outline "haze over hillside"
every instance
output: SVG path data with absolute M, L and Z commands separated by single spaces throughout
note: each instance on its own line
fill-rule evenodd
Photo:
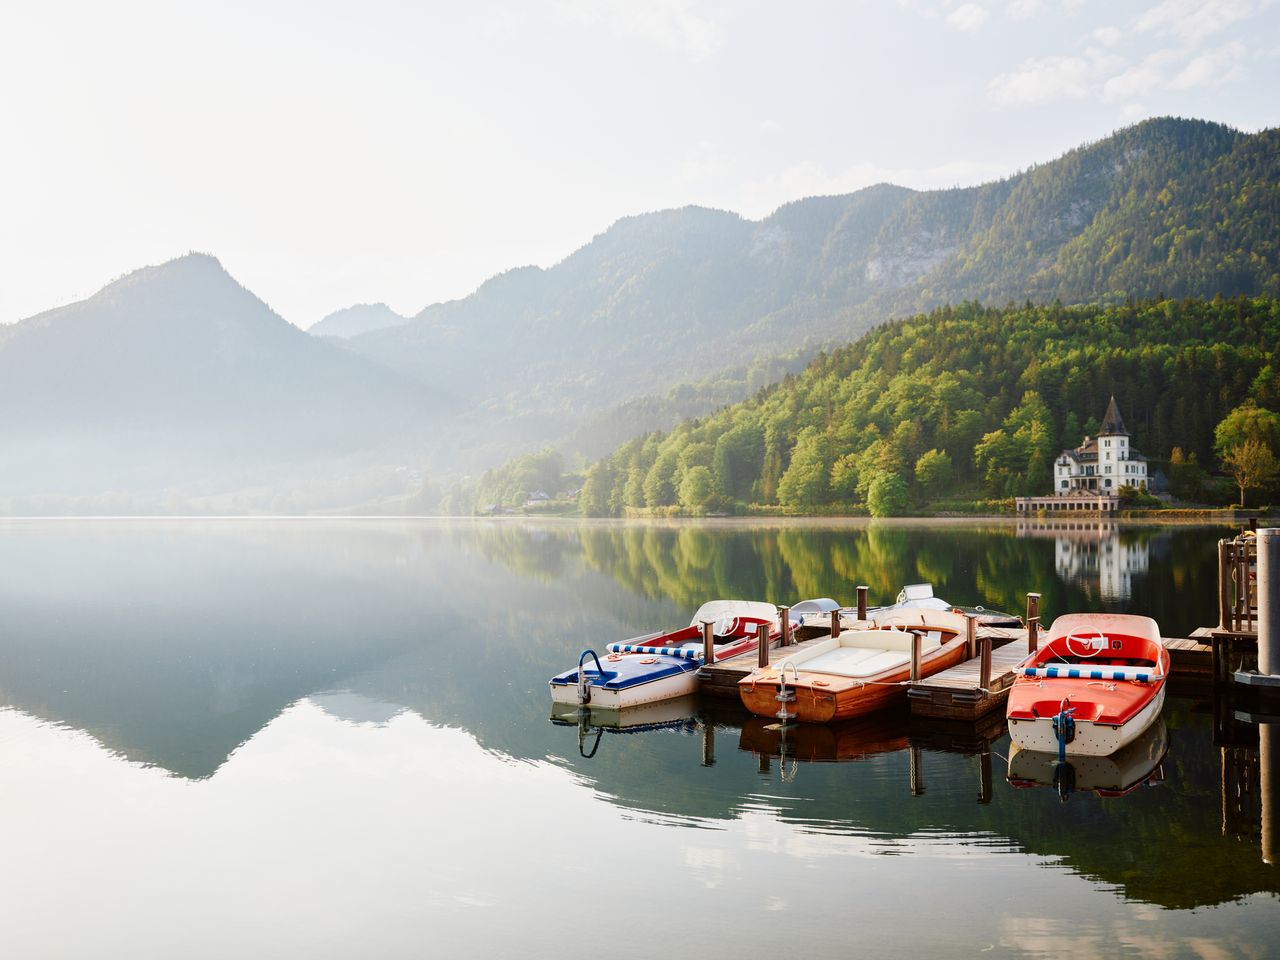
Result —
M 1109 302 L 1155 296 L 1280 293 L 1280 130 L 1248 135 L 1219 124 L 1167 118 L 1142 123 L 1008 179 L 972 188 L 922 192 L 889 185 L 790 203 L 758 223 L 721 211 L 692 207 L 625 218 L 550 270 L 524 266 L 494 277 L 464 300 L 428 306 L 409 323 L 354 336 L 347 345 L 360 354 L 482 406 L 494 441 L 529 444 L 561 439 L 582 424 L 582 418 L 639 396 L 665 393 L 673 384 L 700 381 L 759 359 L 846 342 L 887 318 L 971 298 L 997 304 L 1015 301 Z
M 314 335 L 343 338 L 347 338 L 372 331 L 406 323 L 410 319 L 397 313 L 384 303 L 375 304 L 359 304 L 330 313 L 307 330 Z
M 288 491 L 309 479 L 323 488 L 327 478 L 307 474 L 307 464 L 345 462 L 349 471 L 373 455 L 372 463 L 387 463 L 389 450 L 408 454 L 441 409 L 441 398 L 433 391 L 298 330 L 233 280 L 212 256 L 194 254 L 131 273 L 87 299 L 0 329 L 0 407 L 7 413 L 0 425 L 0 497 L 97 497 L 114 494 L 165 500 L 271 486 Z

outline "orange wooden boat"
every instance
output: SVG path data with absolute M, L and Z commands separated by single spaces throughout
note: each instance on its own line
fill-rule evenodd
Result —
M 739 695 L 747 709 L 760 716 L 820 723 L 863 716 L 905 699 L 910 673 L 914 637 L 920 637 L 920 677 L 926 677 L 964 661 L 966 654 L 965 617 L 945 611 L 920 610 L 910 612 L 894 611 L 889 626 L 874 621 L 871 629 L 850 630 L 794 653 L 777 664 L 757 670 L 738 682 Z

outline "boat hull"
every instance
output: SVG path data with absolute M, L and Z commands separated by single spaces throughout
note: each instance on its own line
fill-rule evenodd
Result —
M 686 671 L 635 683 L 619 689 L 590 676 L 585 684 L 589 700 L 583 705 L 601 709 L 618 710 L 692 694 L 696 692 L 698 680 L 696 668 L 691 668 Z M 549 685 L 553 703 L 578 705 L 578 685 L 575 677 L 572 681 L 566 682 L 551 681 Z
M 1104 756 L 1112 754 L 1141 737 L 1160 716 L 1165 698 L 1165 689 L 1162 683 L 1150 701 L 1127 721 L 1121 724 L 1104 724 L 1085 719 L 1075 721 L 1075 738 L 1064 747 L 1067 755 Z M 1010 740 L 1021 749 L 1043 753 L 1057 753 L 1058 743 L 1051 716 L 1029 719 L 1009 717 Z
M 785 706 L 789 719 L 815 723 L 826 723 L 866 716 L 904 701 L 907 695 L 910 667 L 905 666 L 864 678 L 852 678 L 800 670 L 794 675 L 788 672 L 785 687 L 795 693 L 795 699 L 784 704 L 777 699 L 780 683 L 776 667 L 757 672 L 739 682 L 739 695 L 745 707 L 758 716 L 777 717 L 780 709 Z M 933 654 L 921 660 L 921 678 L 927 677 L 962 662 L 966 654 L 965 641 L 956 638 L 943 645 Z

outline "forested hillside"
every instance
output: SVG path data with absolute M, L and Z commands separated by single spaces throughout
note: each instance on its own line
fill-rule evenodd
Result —
M 767 357 L 847 343 L 884 319 L 972 299 L 991 304 L 1052 301 L 1122 303 L 1130 298 L 1280 295 L 1280 130 L 1246 134 L 1217 123 L 1165 118 L 1146 121 L 1004 180 L 970 188 L 924 192 L 883 184 L 848 195 L 799 199 L 757 223 L 731 213 L 692 207 L 625 218 L 553 268 L 520 268 L 495 277 L 466 299 L 429 306 L 409 323 L 355 336 L 346 343 L 353 350 L 453 394 L 477 413 L 464 427 L 470 457 L 482 435 L 490 458 L 549 442 L 565 443 L 589 416 L 641 397 L 662 397 L 676 384 L 698 382 Z M 627 416 L 637 431 L 661 425 L 665 406 L 647 401 Z
M 1049 491 L 1051 462 L 1059 450 L 1094 432 L 1111 394 L 1117 398 L 1137 449 L 1158 461 L 1173 457 L 1174 481 L 1214 460 L 1214 427 L 1248 397 L 1265 407 L 1280 407 L 1280 299 L 1238 298 L 1228 300 L 1158 300 L 1115 306 L 1027 306 L 996 309 L 968 303 L 891 323 L 812 363 L 804 372 L 714 415 L 684 422 L 670 432 L 636 437 L 590 468 L 580 500 L 584 514 L 617 516 L 638 508 L 730 509 L 735 502 L 806 510 L 867 505 L 875 512 L 894 512 L 911 501 L 961 495 L 998 497 Z

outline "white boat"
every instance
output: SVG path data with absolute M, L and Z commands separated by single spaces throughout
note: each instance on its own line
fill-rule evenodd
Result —
M 612 709 L 621 709 L 692 694 L 697 690 L 697 671 L 704 659 L 702 622 L 713 622 L 714 658 L 715 662 L 748 652 L 758 644 L 757 631 L 762 624 L 768 628 L 771 643 L 782 635 L 776 606 L 759 601 L 717 600 L 703 604 L 694 615 L 689 625 L 674 631 L 653 633 L 608 645 L 603 659 L 591 649 L 583 650 L 577 667 L 552 677 L 549 683 L 553 703 Z

